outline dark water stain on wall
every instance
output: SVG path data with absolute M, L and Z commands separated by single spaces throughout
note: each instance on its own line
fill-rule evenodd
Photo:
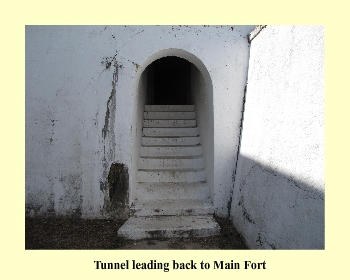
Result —
M 123 65 L 117 61 L 117 53 L 112 57 L 107 57 L 102 60 L 101 64 L 105 66 L 105 71 L 113 70 L 110 96 L 107 102 L 104 125 L 102 129 L 102 136 L 101 140 L 102 146 L 102 172 L 100 182 L 100 189 L 104 195 L 104 205 L 102 211 L 104 216 L 111 218 L 128 218 L 129 214 L 128 200 L 129 194 L 129 169 L 125 164 L 116 162 L 115 149 L 116 145 L 115 132 L 115 125 L 116 121 L 115 117 L 117 104 L 117 86 L 119 75 L 119 69 L 123 69 Z
M 115 134 L 114 130 L 116 105 L 115 88 L 113 89 L 107 103 L 107 108 L 105 118 L 105 122 L 104 126 L 102 130 L 102 149 L 103 147 L 102 154 L 102 166 L 103 168 L 102 173 L 102 177 L 100 181 L 100 191 L 105 192 L 107 188 L 107 184 L 108 170 L 111 162 L 113 162 L 115 157 Z
M 114 67 L 112 83 L 112 88 L 110 96 L 107 102 L 107 107 L 105 117 L 105 122 L 104 126 L 102 130 L 102 135 L 105 140 L 108 135 L 108 134 L 113 135 L 114 133 L 114 117 L 116 105 L 116 84 L 118 80 L 118 64 L 119 63 L 115 62 Z M 105 69 L 107 69 L 110 67 L 108 66 L 109 67 Z
M 111 167 L 110 167 L 107 179 L 105 197 L 105 202 L 104 209 L 110 217 L 117 218 L 127 218 L 129 215 L 128 198 L 129 200 L 129 172 L 128 168 L 125 164 L 121 163 L 112 163 Z
M 109 198 L 116 206 L 120 206 L 124 207 L 127 203 L 128 194 L 129 178 L 128 169 L 124 164 L 120 163 L 113 163 L 111 166 L 108 177 L 108 186 Z

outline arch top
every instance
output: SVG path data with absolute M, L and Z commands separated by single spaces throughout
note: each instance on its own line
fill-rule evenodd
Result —
M 145 58 L 139 66 L 133 77 L 133 122 L 132 126 L 133 136 L 132 145 L 133 149 L 132 170 L 133 176 L 131 176 L 132 186 L 136 184 L 133 178 L 137 178 L 139 154 L 142 141 L 142 135 L 144 111 L 145 106 L 148 101 L 147 94 L 153 90 L 153 80 L 148 80 L 154 78 L 154 68 L 147 68 L 155 61 L 167 57 L 177 57 L 186 60 L 196 67 L 190 67 L 189 88 L 190 103 L 196 106 L 196 123 L 201 133 L 201 144 L 207 173 L 206 178 L 209 188 L 210 198 L 214 199 L 214 118 L 213 95 L 213 84 L 211 76 L 204 63 L 195 55 L 182 49 L 172 48 L 165 48 L 144 56 Z M 131 192 L 137 193 L 136 189 Z M 153 102 L 148 103 L 153 105 Z
M 209 78 L 211 82 L 209 73 L 205 65 L 204 64 L 198 57 L 191 53 L 182 49 L 174 48 L 166 48 L 168 49 L 163 49 L 156 52 L 146 58 L 142 63 L 139 68 L 138 75 L 141 75 L 146 68 L 156 60 L 169 56 L 174 56 L 185 59 L 197 67 L 202 73 L 206 79 Z

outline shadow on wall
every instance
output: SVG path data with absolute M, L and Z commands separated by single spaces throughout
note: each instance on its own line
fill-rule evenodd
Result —
M 233 194 L 233 201 L 231 211 L 231 218 L 236 228 L 245 239 L 248 246 L 252 249 L 324 249 L 325 230 L 324 185 L 323 181 L 319 186 L 308 184 L 290 174 L 284 173 L 247 157 L 240 155 Z

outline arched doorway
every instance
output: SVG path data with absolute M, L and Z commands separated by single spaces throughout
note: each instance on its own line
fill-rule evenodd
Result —
M 214 192 L 214 125 L 213 102 L 213 84 L 209 73 L 206 67 L 200 59 L 194 55 L 184 50 L 171 48 L 158 51 L 147 57 L 140 65 L 134 77 L 133 100 L 132 148 L 132 164 L 130 180 L 129 199 L 129 205 L 134 205 L 137 194 L 139 192 L 137 179 L 138 175 L 138 167 L 142 143 L 143 125 L 145 105 L 151 105 L 162 104 L 166 105 L 177 104 L 187 104 L 191 105 L 195 108 L 196 120 L 200 133 L 200 142 L 202 147 L 205 164 L 206 179 L 209 187 L 210 197 L 213 200 Z M 178 91 L 161 91 L 166 85 L 161 82 L 172 77 L 174 83 L 180 81 L 182 90 L 179 97 L 176 97 Z M 157 67 L 159 73 L 167 69 L 169 74 L 168 78 L 164 78 L 160 73 L 157 78 Z M 172 64 L 176 70 L 172 72 Z
M 146 58 L 135 73 L 133 93 L 132 156 L 132 164 L 129 193 L 129 204 L 134 216 L 129 219 L 118 232 L 121 236 L 137 239 L 138 238 L 179 236 L 216 235 L 219 231 L 219 227 L 213 218 L 214 208 L 213 202 L 214 192 L 214 125 L 213 102 L 213 86 L 209 72 L 201 60 L 194 55 L 184 50 L 171 48 L 158 51 Z M 194 225 L 201 225 L 199 230 Z

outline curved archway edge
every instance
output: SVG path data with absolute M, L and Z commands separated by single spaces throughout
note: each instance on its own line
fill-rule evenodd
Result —
M 137 185 L 137 176 L 139 153 L 141 145 L 143 113 L 146 100 L 147 76 L 147 67 L 155 61 L 161 58 L 169 56 L 175 56 L 186 60 L 193 64 L 191 77 L 195 96 L 194 100 L 197 118 L 197 122 L 200 132 L 201 143 L 205 160 L 205 165 L 207 176 L 207 182 L 210 188 L 211 197 L 213 198 L 214 170 L 214 127 L 213 104 L 213 87 L 210 75 L 204 63 L 197 57 L 193 54 L 181 49 L 173 48 L 169 48 L 155 52 L 146 58 L 139 67 L 134 77 L 133 92 L 133 102 L 132 141 L 132 167 L 130 181 L 129 199 L 130 206 L 133 201 L 133 194 Z
M 194 55 L 193 54 L 181 49 L 173 48 L 169 48 L 171 49 L 164 49 L 154 53 L 145 59 L 141 65 L 140 66 L 139 70 L 136 75 L 134 80 L 136 85 L 137 85 L 139 79 L 143 72 L 147 67 L 149 65 L 156 60 L 165 57 L 170 56 L 174 56 L 185 59 L 190 62 L 198 68 L 203 75 L 206 81 L 211 83 L 211 80 L 210 75 L 207 69 L 201 60 Z

